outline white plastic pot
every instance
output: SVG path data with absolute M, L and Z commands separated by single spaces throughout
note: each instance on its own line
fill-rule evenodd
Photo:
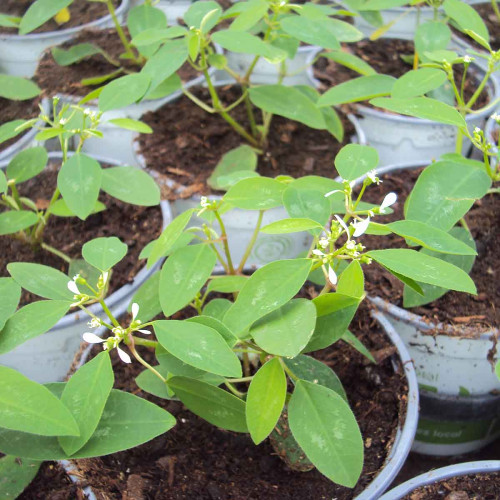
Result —
M 169 25 L 174 25 L 178 24 L 177 19 L 182 18 L 191 5 L 195 0 L 160 0 L 153 6 L 163 11 L 167 17 L 167 21 Z M 131 0 L 131 7 L 144 4 L 144 0 Z
M 319 47 L 307 45 L 298 47 L 296 55 L 293 59 L 287 59 L 285 62 L 285 75 L 282 81 L 283 85 L 313 85 L 317 88 L 318 84 L 313 75 L 312 64 L 309 62 L 311 53 L 317 54 Z M 251 76 L 250 81 L 255 84 L 274 84 L 278 83 L 281 68 L 280 64 L 273 64 L 267 61 L 263 58 L 260 58 L 255 66 Z M 241 76 L 245 75 L 253 61 L 255 56 L 248 54 L 242 54 L 229 51 L 226 55 L 229 68 Z M 221 71 L 221 80 L 232 78 L 225 72 Z
M 408 389 L 407 409 L 403 420 L 399 423 L 394 442 L 382 468 L 365 489 L 353 500 L 376 500 L 389 487 L 401 469 L 409 453 L 417 427 L 419 408 L 418 383 L 413 363 L 403 342 L 387 320 L 380 312 L 372 312 L 372 316 L 382 327 L 392 343 L 396 348 L 396 352 L 392 359 L 395 370 L 402 366 Z M 78 471 L 73 465 L 71 461 L 63 460 L 59 462 L 66 471 L 73 482 L 82 488 L 89 500 L 98 500 L 91 488 L 86 485 Z M 87 360 L 93 346 L 89 346 L 83 351 L 74 370 L 79 369 Z
M 494 131 L 500 131 L 500 127 L 497 122 L 491 118 L 486 122 L 485 133 L 485 137 L 490 143 L 494 145 L 492 152 L 498 153 L 497 147 L 498 141 L 494 139 Z M 492 165 L 496 165 L 497 161 L 495 158 L 492 158 Z M 496 112 L 500 112 L 500 110 Z
M 403 483 L 383 495 L 379 500 L 399 500 L 411 495 L 412 492 L 418 488 L 461 476 L 472 475 L 486 473 L 492 473 L 500 471 L 500 461 L 495 460 L 489 461 L 478 461 L 452 465 L 427 472 Z M 443 498 L 447 492 L 443 494 Z
M 102 29 L 114 26 L 110 15 L 107 15 L 97 20 L 80 26 L 58 31 L 41 33 L 34 33 L 25 35 L 9 34 L 0 34 L 0 73 L 26 77 L 32 77 L 36 70 L 39 58 L 43 51 L 49 47 L 61 44 L 75 37 L 82 29 Z M 116 14 L 121 23 L 124 19 L 129 7 L 129 0 L 122 0 L 120 5 L 116 10 Z
M 88 329 L 87 324 L 90 316 L 80 311 L 66 314 L 49 332 L 32 339 L 12 350 L 0 356 L 0 364 L 17 370 L 32 380 L 43 384 L 49 382 L 62 381 L 68 373 L 76 353 L 82 341 L 82 334 Z M 161 261 L 150 269 L 142 268 L 132 282 L 123 286 L 108 297 L 105 302 L 115 317 L 122 316 L 126 311 L 129 303 L 136 290 L 160 267 Z M 171 219 L 168 203 L 161 201 L 161 207 L 163 218 L 163 227 L 165 227 Z M 92 304 L 88 309 L 94 314 L 104 318 L 105 315 L 100 304 Z M 98 161 L 113 165 L 118 164 L 115 160 L 95 156 Z M 62 153 L 49 153 L 49 159 L 58 160 L 62 158 Z M 1 162 L 0 168 L 5 168 L 8 162 Z

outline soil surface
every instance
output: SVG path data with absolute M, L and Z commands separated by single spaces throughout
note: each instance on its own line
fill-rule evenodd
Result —
M 485 474 L 470 475 L 447 479 L 434 484 L 418 488 L 408 495 L 403 497 L 403 500 L 492 500 L 498 499 L 500 484 L 500 473 L 495 473 Z
M 401 56 L 414 56 L 414 46 L 412 41 L 396 39 L 381 39 L 374 41 L 365 39 L 358 42 L 345 45 L 343 50 L 359 57 L 367 63 L 378 73 L 392 76 L 398 78 L 412 69 L 412 65 L 403 60 Z M 334 86 L 361 76 L 360 74 L 326 58 L 320 58 L 314 65 L 314 75 L 321 83 L 320 90 L 325 91 Z M 473 78 L 473 69 L 469 68 L 464 91 L 465 99 L 470 99 L 475 91 L 477 85 Z M 487 92 L 483 91 L 473 107 L 475 109 L 479 109 L 485 106 L 489 101 Z M 456 81 L 459 86 L 463 72 L 456 65 L 455 76 Z
M 490 44 L 493 50 L 500 50 L 500 21 L 496 15 L 490 2 L 487 2 L 478 4 L 471 5 L 480 15 L 487 27 L 490 35 Z M 476 50 L 485 51 L 484 47 L 478 44 L 468 36 L 458 30 L 453 29 L 453 32 L 468 43 L 472 45 Z
M 37 98 L 25 101 L 18 101 L 0 98 L 0 126 L 11 121 L 21 119 L 28 120 L 37 117 L 40 111 L 38 104 L 41 100 Z M 28 131 L 26 131 L 4 142 L 0 143 L 0 151 L 3 151 L 19 140 Z
M 48 21 L 31 33 L 37 33 L 50 32 L 68 29 L 86 24 L 108 15 L 108 10 L 105 4 L 98 2 L 83 2 L 80 0 L 75 0 L 68 8 L 70 12 L 70 18 L 68 22 L 59 25 L 53 18 Z M 2 0 L 0 8 L 0 13 L 15 17 L 22 17 L 34 1 L 31 0 Z M 0 34 L 18 34 L 18 28 L 12 28 L 0 27 Z M 119 0 L 112 1 L 116 7 L 121 3 Z
M 111 292 L 132 281 L 134 277 L 144 265 L 144 261 L 137 259 L 145 245 L 160 234 L 162 225 L 162 215 L 159 207 L 142 207 L 124 203 L 102 192 L 99 198 L 106 206 L 107 210 L 91 215 L 84 222 L 76 217 L 50 217 L 44 233 L 44 242 L 62 251 L 72 258 L 81 258 L 81 247 L 85 242 L 98 237 L 115 236 L 128 245 L 128 253 L 114 269 L 110 284 Z M 2 251 L 0 257 L 0 276 L 9 276 L 6 266 L 9 262 L 33 262 L 53 267 L 67 274 L 68 268 L 67 263 L 53 254 L 40 249 L 35 250 L 21 241 L 12 239 L 8 236 L 0 236 L 0 245 Z M 56 185 L 58 165 L 50 164 L 45 171 L 36 177 L 19 185 L 20 196 L 29 196 L 41 209 L 47 205 Z M 39 298 L 23 290 L 21 306 Z
M 380 362 L 374 366 L 356 351 L 342 343 L 317 353 L 317 357 L 333 368 L 341 379 L 348 395 L 350 404 L 359 422 L 365 444 L 365 462 L 363 475 L 357 487 L 353 490 L 335 485 L 315 470 L 301 473 L 293 472 L 277 457 L 268 441 L 256 447 L 248 436 L 218 429 L 187 411 L 180 402 L 162 400 L 144 393 L 137 388 L 133 378 L 143 370 L 139 364 L 125 365 L 112 353 L 117 388 L 126 390 L 157 403 L 175 415 L 178 423 L 171 431 L 135 449 L 92 460 L 80 460 L 76 464 L 88 480 L 99 499 L 224 499 L 245 500 L 266 498 L 287 499 L 345 499 L 354 497 L 371 481 L 381 467 L 392 445 L 398 420 L 404 415 L 407 401 L 407 390 L 401 366 L 394 372 L 390 357 L 394 352 L 394 347 L 369 316 L 367 307 L 363 307 L 354 320 L 353 330 Z M 145 350 L 144 357 L 151 362 L 153 354 Z M 94 355 L 101 350 L 96 347 Z
M 245 142 L 221 116 L 208 113 L 199 107 L 186 97 L 182 97 L 173 104 L 167 104 L 155 112 L 146 113 L 141 119 L 153 128 L 154 134 L 141 134 L 138 140 L 140 153 L 145 157 L 146 165 L 181 185 L 190 186 L 181 193 L 170 193 L 169 198 L 181 197 L 186 199 L 195 193 L 208 194 L 212 192 L 205 182 L 224 154 Z M 257 171 L 264 176 L 275 177 L 279 175 L 289 175 L 293 177 L 300 177 L 306 175 L 315 175 L 333 178 L 337 175 L 334 165 L 334 159 L 339 150 L 349 141 L 355 129 L 345 116 L 341 116 L 345 130 L 344 142 L 340 143 L 327 131 L 314 129 L 282 117 L 274 116 L 271 125 L 268 143 L 264 154 L 259 156 Z M 236 88 L 229 86 L 218 89 L 224 104 L 231 103 L 241 95 Z M 242 104 L 231 112 L 231 116 L 248 129 L 246 107 Z M 199 88 L 191 92 L 205 102 L 209 102 L 208 90 Z M 255 114 L 259 121 L 261 114 L 258 109 Z
M 500 304 L 500 289 L 498 282 L 500 275 L 500 264 L 496 258 L 500 244 L 498 229 L 500 222 L 500 197 L 495 194 L 490 194 L 475 203 L 465 218 L 476 243 L 478 255 L 470 275 L 477 287 L 478 292 L 477 296 L 451 291 L 439 299 L 427 305 L 410 309 L 411 311 L 424 316 L 434 321 L 444 321 L 459 325 L 476 326 L 482 330 L 498 327 L 500 323 L 498 304 Z M 404 203 L 422 169 L 411 171 L 407 170 L 399 174 L 381 176 L 384 182 L 378 186 L 373 185 L 368 188 L 362 200 L 376 203 L 380 203 L 388 192 L 395 191 L 398 195 L 398 202 L 392 206 L 394 213 L 386 216 L 377 217 L 376 220 L 384 223 L 404 218 L 403 209 Z M 379 296 L 402 307 L 403 284 L 377 264 L 364 267 L 367 289 L 370 294 Z M 383 248 L 387 246 L 408 248 L 402 238 L 395 235 L 377 236 L 364 235 L 362 242 L 368 249 Z
M 82 85 L 81 80 L 107 75 L 114 72 L 119 68 L 109 62 L 100 54 L 87 57 L 77 63 L 67 66 L 59 66 L 54 59 L 50 50 L 46 50 L 42 55 L 35 75 L 35 79 L 45 94 L 50 96 L 60 93 L 78 96 L 85 96 L 91 91 L 108 82 L 97 85 Z M 139 71 L 141 68 L 129 61 L 119 58 L 124 51 L 123 45 L 114 29 L 107 29 L 103 30 L 84 30 L 75 38 L 59 46 L 64 50 L 81 43 L 91 43 L 99 47 L 129 71 Z M 178 72 L 182 80 L 186 82 L 198 76 L 197 72 L 189 64 L 185 64 Z M 128 30 L 124 29 L 126 35 L 128 36 Z M 122 77 L 123 73 L 116 76 Z

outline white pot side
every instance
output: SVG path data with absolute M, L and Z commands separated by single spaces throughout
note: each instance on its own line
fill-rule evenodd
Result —
M 52 32 L 34 33 L 25 35 L 9 34 L 0 34 L 0 73 L 31 78 L 35 73 L 40 56 L 47 48 L 61 44 L 77 36 L 80 31 L 84 29 L 101 29 L 108 28 L 113 26 L 113 21 L 110 15 L 108 15 L 89 23 L 75 27 Z M 116 10 L 116 15 L 120 22 L 123 22 L 129 9 L 129 0 L 122 0 L 120 5 Z
M 88 330 L 87 323 L 91 318 L 81 310 L 66 315 L 53 327 L 47 332 L 26 342 L 12 350 L 0 356 L 0 364 L 15 369 L 32 380 L 42 384 L 64 380 L 68 373 L 76 353 L 82 342 L 82 334 Z M 149 269 L 145 267 L 140 270 L 132 282 L 125 285 L 111 294 L 105 301 L 107 305 L 115 317 L 123 315 L 126 311 L 131 299 L 140 286 L 160 267 L 161 261 Z M 166 202 L 161 202 L 161 207 L 164 227 L 171 218 L 169 207 Z M 105 318 L 105 314 L 100 304 L 92 304 L 88 309 L 97 316 Z M 99 162 L 114 165 L 119 164 L 113 159 L 94 156 Z M 62 153 L 49 153 L 49 160 L 61 160 Z M 7 163 L 2 161 L 0 168 L 5 168 Z M 101 335 L 106 330 L 101 330 Z
M 169 25 L 178 25 L 178 18 L 183 18 L 184 14 L 195 0 L 160 0 L 153 6 L 163 11 L 167 17 L 167 21 Z M 131 0 L 131 7 L 132 7 L 144 4 L 144 0 Z

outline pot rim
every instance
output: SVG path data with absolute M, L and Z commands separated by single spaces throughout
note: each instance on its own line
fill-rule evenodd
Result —
M 131 282 L 124 285 L 111 294 L 105 301 L 108 307 L 112 308 L 132 294 L 143 283 L 155 272 L 161 267 L 161 260 L 159 260 L 149 270 L 146 266 L 142 267 Z M 51 330 L 55 330 L 66 327 L 79 322 L 83 320 L 81 311 L 77 311 L 67 314 L 54 325 Z M 162 215 L 162 230 L 166 227 L 172 218 L 169 204 L 163 200 L 159 203 Z M 123 165 L 115 160 L 96 155 L 88 155 L 100 162 L 118 166 Z M 88 310 L 97 315 L 103 312 L 102 307 L 98 302 L 89 306 Z M 62 159 L 62 152 L 50 152 L 48 156 L 50 160 L 56 159 L 57 160 Z M 1 161 L 0 168 L 5 168 L 9 161 Z M 69 152 L 68 155 L 72 156 L 75 152 Z
M 32 33 L 24 35 L 14 34 L 4 34 L 0 35 L 0 40 L 7 41 L 31 41 L 42 40 L 50 38 L 62 38 L 75 35 L 81 30 L 100 27 L 102 25 L 107 23 L 112 20 L 110 13 L 106 14 L 106 15 L 88 23 L 70 28 L 61 30 L 39 33 Z M 115 10 L 117 16 L 124 15 L 129 10 L 130 4 L 130 0 L 121 0 L 120 5 Z
M 462 475 L 483 473 L 500 471 L 500 460 L 487 460 L 483 461 L 476 461 L 457 464 L 452 465 L 427 472 L 407 481 L 392 489 L 381 497 L 380 500 L 398 500 L 409 494 L 417 488 Z

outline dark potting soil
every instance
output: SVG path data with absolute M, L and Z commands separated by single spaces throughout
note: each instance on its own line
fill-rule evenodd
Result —
M 365 39 L 358 42 L 345 45 L 344 50 L 359 57 L 371 66 L 378 73 L 388 75 L 399 78 L 412 69 L 412 65 L 405 62 L 401 56 L 413 56 L 414 52 L 413 41 L 397 39 L 381 39 L 374 41 Z M 320 90 L 325 91 L 334 86 L 361 76 L 360 74 L 326 58 L 320 58 L 314 65 L 314 75 L 321 83 Z M 464 89 L 465 98 L 470 99 L 475 91 L 477 86 L 473 78 L 474 72 L 469 68 Z M 484 90 L 472 108 L 481 110 L 489 101 L 488 93 Z M 463 72 L 457 68 L 455 72 L 456 81 L 459 86 Z
M 0 126 L 11 121 L 21 119 L 28 120 L 37 117 L 40 111 L 38 104 L 41 99 L 37 98 L 25 101 L 17 101 L 0 98 Z M 26 131 L 4 142 L 0 143 L 0 152 L 3 151 L 19 140 L 28 131 Z
M 484 473 L 480 474 L 474 474 L 447 479 L 434 484 L 417 488 L 411 493 L 402 498 L 405 500 L 494 500 L 498 499 L 500 488 L 500 473 Z
M 500 325 L 498 305 L 500 301 L 500 289 L 498 282 L 500 275 L 500 264 L 496 258 L 500 244 L 498 229 L 500 222 L 499 195 L 491 194 L 476 202 L 465 218 L 476 243 L 478 253 L 470 276 L 477 286 L 478 296 L 451 291 L 436 301 L 424 306 L 412 308 L 411 311 L 424 316 L 434 321 L 444 321 L 459 325 L 474 325 L 483 331 Z M 387 193 L 393 191 L 398 194 L 398 202 L 391 207 L 395 213 L 375 218 L 382 223 L 404 219 L 403 211 L 404 203 L 422 169 L 416 169 L 383 176 L 383 183 L 378 186 L 373 185 L 368 188 L 363 200 L 379 204 Z M 403 284 L 375 262 L 364 268 L 368 293 L 379 296 L 402 307 Z M 396 235 L 376 236 L 364 235 L 360 241 L 369 249 L 383 248 L 388 246 L 408 248 L 405 244 L 404 239 Z
M 500 21 L 493 9 L 491 3 L 486 2 L 478 4 L 471 5 L 479 14 L 486 25 L 490 36 L 490 44 L 493 50 L 500 50 Z M 453 32 L 472 46 L 475 50 L 485 51 L 484 47 L 478 44 L 472 39 L 457 29 L 453 29 Z
M 78 96 L 84 96 L 91 91 L 105 84 L 93 85 L 82 85 L 82 80 L 110 74 L 118 69 L 99 54 L 88 57 L 77 63 L 67 66 L 59 66 L 54 59 L 50 50 L 43 52 L 36 71 L 35 79 L 46 95 L 50 96 L 60 93 Z M 140 67 L 126 60 L 119 57 L 124 51 L 123 45 L 114 29 L 107 29 L 103 30 L 82 30 L 77 37 L 60 45 L 64 50 L 80 43 L 91 43 L 98 46 L 120 63 L 124 67 L 131 71 L 139 71 Z M 178 72 L 182 80 L 186 82 L 198 76 L 197 72 L 189 64 L 185 64 Z M 126 35 L 128 36 L 128 30 L 124 29 Z M 124 76 L 121 74 L 116 77 Z
M 127 366 L 112 352 L 116 388 L 128 391 L 161 405 L 176 417 L 178 423 L 171 431 L 135 449 L 96 459 L 77 461 L 76 465 L 99 499 L 212 499 L 248 500 L 265 498 L 282 499 L 348 499 L 360 493 L 381 468 L 394 441 L 397 424 L 406 415 L 407 389 L 401 365 L 395 373 L 390 357 L 396 349 L 369 316 L 367 307 L 363 306 L 352 324 L 353 330 L 380 362 L 372 364 L 356 351 L 342 343 L 317 353 L 317 357 L 333 368 L 343 382 L 352 408 L 360 425 L 365 445 L 365 462 L 362 478 L 354 490 L 335 485 L 315 470 L 308 472 L 293 472 L 276 455 L 268 441 L 257 447 L 248 436 L 218 429 L 186 410 L 180 402 L 162 400 L 142 392 L 133 380 L 143 369 L 137 362 Z M 154 362 L 153 353 L 144 349 L 142 354 L 148 362 Z M 99 353 L 101 348 L 95 347 L 92 355 Z
M 53 18 L 32 32 L 39 33 L 63 30 L 83 25 L 94 21 L 108 15 L 108 10 L 105 4 L 101 2 L 83 2 L 80 0 L 76 0 L 68 7 L 70 12 L 70 18 L 68 22 L 59 25 Z M 31 0 L 2 0 L 0 7 L 0 13 L 15 17 L 22 17 L 34 1 Z M 0 34 L 18 34 L 18 28 L 12 28 L 0 27 Z M 121 2 L 118 0 L 112 0 L 116 8 Z
M 186 198 L 196 193 L 207 194 L 211 192 L 206 181 L 223 155 L 245 142 L 220 115 L 207 113 L 184 95 L 172 104 L 167 104 L 155 112 L 146 113 L 141 119 L 153 128 L 154 134 L 141 134 L 138 140 L 140 151 L 144 157 L 147 166 L 182 185 L 189 187 L 180 194 L 170 192 L 169 198 L 181 197 Z M 340 143 L 327 131 L 313 129 L 299 123 L 274 115 L 271 125 L 268 144 L 263 155 L 259 156 L 257 171 L 264 176 L 275 177 L 282 174 L 298 177 L 306 175 L 317 175 L 333 178 L 337 175 L 334 165 L 334 159 L 341 147 L 348 143 L 355 129 L 346 117 L 342 116 L 345 132 L 344 142 Z M 218 89 L 221 98 L 226 104 L 231 103 L 240 96 L 239 91 L 230 86 Z M 248 129 L 245 106 L 241 104 L 231 112 L 231 115 Z M 206 89 L 199 88 L 191 92 L 208 103 L 209 95 Z M 261 114 L 258 109 L 255 116 L 260 118 Z
M 81 246 L 93 238 L 115 236 L 128 245 L 128 253 L 120 263 L 115 266 L 110 284 L 111 292 L 132 281 L 134 277 L 145 264 L 138 256 L 146 244 L 157 237 L 161 231 L 162 223 L 161 209 L 157 207 L 143 207 L 127 204 L 101 192 L 99 199 L 106 205 L 107 210 L 91 215 L 84 222 L 76 217 L 50 217 L 44 233 L 44 242 L 62 251 L 72 258 L 81 258 Z M 25 243 L 7 236 L 0 236 L 0 244 L 2 251 L 0 257 L 0 276 L 9 276 L 6 266 L 11 262 L 33 262 L 53 267 L 65 273 L 68 273 L 68 265 L 62 259 L 47 251 L 39 249 L 35 250 Z M 47 206 L 57 182 L 57 171 L 58 165 L 50 164 L 45 171 L 36 177 L 19 185 L 20 196 L 29 196 L 41 209 Z M 40 298 L 23 290 L 21 305 Z

